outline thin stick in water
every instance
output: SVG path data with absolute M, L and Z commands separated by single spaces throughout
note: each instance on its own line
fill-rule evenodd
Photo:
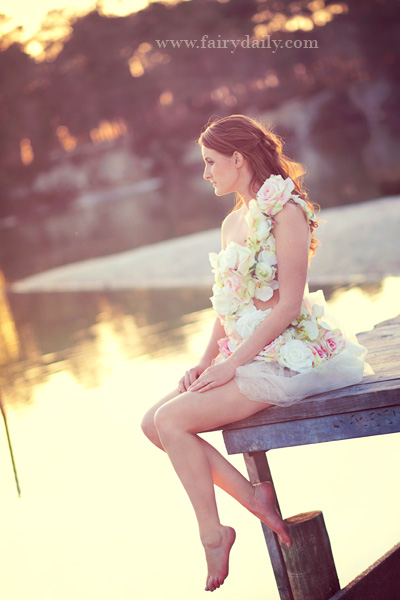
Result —
M 21 492 L 19 484 L 18 476 L 12 446 L 6 415 L 3 404 L 2 399 L 1 390 L 0 393 L 0 408 L 3 418 L 7 437 L 10 454 L 14 473 L 17 490 L 19 498 L 21 496 Z

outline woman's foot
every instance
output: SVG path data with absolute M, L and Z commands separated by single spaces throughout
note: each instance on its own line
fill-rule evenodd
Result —
M 219 531 L 202 540 L 206 555 L 208 572 L 205 591 L 213 591 L 221 586 L 228 575 L 229 567 L 229 554 L 232 546 L 235 540 L 236 535 L 235 531 L 232 527 L 222 526 Z
M 278 535 L 282 543 L 290 547 L 292 545 L 292 541 L 289 535 L 288 528 L 286 524 L 281 517 L 278 510 L 276 496 L 272 483 L 268 482 L 263 482 L 258 484 L 253 485 L 253 496 L 249 510 Z

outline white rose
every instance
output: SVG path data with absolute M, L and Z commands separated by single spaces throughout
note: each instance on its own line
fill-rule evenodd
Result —
M 252 228 L 260 222 L 267 219 L 260 209 L 255 199 L 251 199 L 249 203 L 248 210 L 245 217 L 246 222 L 248 226 Z
M 264 319 L 271 310 L 270 308 L 265 311 L 258 310 L 255 306 L 252 306 L 243 311 L 236 324 L 235 328 L 238 334 L 242 339 L 246 339 L 252 335 L 256 329 Z
M 218 314 L 223 315 L 228 315 L 234 313 L 237 309 L 239 305 L 237 301 L 233 297 L 231 293 L 227 290 L 216 285 L 213 285 L 213 295 L 210 299 L 215 310 Z
M 268 281 L 273 280 L 274 277 L 277 269 L 270 264 L 259 260 L 256 266 L 255 273 L 258 278 L 263 281 Z
M 271 228 L 271 224 L 269 220 L 265 219 L 265 220 L 256 225 L 256 227 L 255 227 L 259 240 L 263 240 L 264 239 L 269 235 Z
M 237 247 L 237 262 L 236 267 L 239 273 L 243 275 L 247 275 L 249 271 L 255 260 L 255 255 L 254 251 L 247 247 L 239 245 Z
M 250 267 L 253 265 L 255 258 L 254 250 L 231 241 L 224 251 L 220 254 L 217 267 L 219 271 L 224 272 L 230 269 L 237 269 L 240 274 L 245 275 L 249 272 Z
M 210 252 L 208 256 L 209 256 L 209 261 L 213 269 L 217 269 L 218 268 L 219 260 L 218 262 L 219 256 L 216 252 Z
M 298 372 L 305 372 L 311 370 L 313 365 L 313 352 L 307 345 L 300 340 L 295 339 L 285 343 L 280 349 L 279 354 L 278 362 L 288 368 Z
M 220 253 L 217 267 L 219 271 L 224 271 L 235 268 L 237 259 L 237 254 L 235 244 L 232 242 Z

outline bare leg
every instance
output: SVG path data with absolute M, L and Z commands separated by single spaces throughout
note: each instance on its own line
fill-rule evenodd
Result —
M 201 443 L 206 454 L 211 468 L 213 483 L 219 487 L 235 499 L 279 535 L 283 543 L 290 543 L 287 528 L 279 514 L 274 490 L 272 484 L 268 482 L 253 485 L 223 456 L 210 444 L 199 436 L 198 441 Z M 180 395 L 179 391 L 174 391 L 151 408 L 145 416 L 142 423 L 142 428 L 146 436 L 160 449 L 164 450 L 154 423 L 154 417 L 158 408 Z M 269 405 L 263 404 L 259 410 L 263 410 Z
M 208 572 L 206 589 L 213 591 L 222 584 L 228 573 L 229 553 L 235 537 L 233 528 L 221 526 L 216 505 L 213 483 L 212 467 L 203 441 L 195 434 L 199 431 L 204 431 L 228 422 L 239 420 L 262 410 L 264 406 L 248 399 L 240 393 L 235 383 L 231 381 L 225 385 L 203 393 L 187 392 L 166 403 L 157 410 L 155 417 L 155 423 L 161 442 L 190 498 L 198 521 L 201 539 L 206 553 Z M 289 545 L 290 540 L 282 520 L 275 511 L 268 523 Z M 253 487 L 242 475 L 233 483 L 238 484 L 244 494 L 238 494 L 243 500 L 245 495 L 250 496 Z M 253 498 L 257 498 L 256 504 L 262 505 L 260 493 L 253 493 Z M 263 518 L 267 518 L 266 513 L 272 511 L 270 506 L 268 511 L 264 511 Z M 232 470 L 231 474 L 236 471 L 228 462 Z

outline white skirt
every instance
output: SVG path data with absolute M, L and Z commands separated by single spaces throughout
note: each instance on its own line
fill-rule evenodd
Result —
M 347 340 L 345 349 L 335 356 L 306 372 L 300 373 L 291 370 L 275 362 L 268 362 L 257 360 L 253 360 L 237 368 L 234 380 L 237 384 L 241 393 L 249 399 L 279 406 L 289 406 L 302 400 L 307 397 L 359 383 L 365 375 L 372 373 L 372 369 L 365 361 L 366 349 L 357 343 Z
M 373 374 L 373 370 L 365 360 L 367 352 L 366 348 L 359 344 L 355 335 L 346 331 L 338 322 L 336 316 L 331 314 L 325 300 L 323 293 L 320 291 L 305 295 L 305 302 L 312 309 L 314 303 L 324 306 L 325 316 L 335 327 L 339 327 L 346 342 L 345 347 L 341 352 L 309 370 L 300 373 L 283 366 L 277 362 L 268 362 L 257 357 L 244 365 L 237 368 L 234 379 L 243 395 L 252 400 L 279 406 L 289 406 L 301 401 L 306 398 L 329 391 L 360 383 L 364 376 Z M 226 360 L 220 356 L 215 361 Z

